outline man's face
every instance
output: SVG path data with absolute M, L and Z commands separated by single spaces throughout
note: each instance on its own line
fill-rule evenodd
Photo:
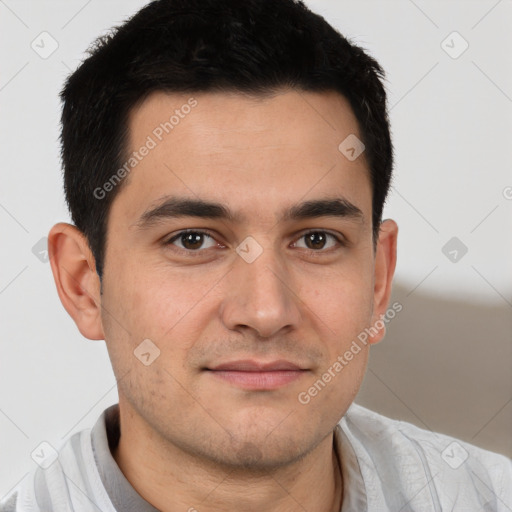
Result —
M 234 94 L 153 94 L 130 115 L 130 151 L 137 151 L 151 139 L 157 144 L 130 172 L 129 180 L 114 201 L 109 216 L 102 300 L 102 325 L 118 385 L 121 406 L 144 434 L 221 465 L 273 467 L 292 462 L 312 450 L 331 432 L 357 394 L 365 371 L 369 347 L 364 348 L 306 404 L 299 402 L 299 394 L 310 389 L 382 311 L 373 311 L 375 256 L 372 245 L 371 186 L 364 154 L 351 162 L 337 147 L 351 133 L 361 138 L 356 120 L 346 100 L 336 93 L 302 93 L 287 91 L 270 99 L 256 100 Z M 142 222 L 143 215 L 170 198 L 217 203 L 232 213 L 234 218 L 159 215 Z M 330 216 L 321 208 L 303 217 L 284 213 L 301 202 L 335 200 L 346 206 Z M 182 116 L 168 133 L 154 130 L 178 109 Z M 274 372 L 247 372 L 278 361 Z M 192 95 L 197 102 L 193 108 L 180 109 Z M 228 365 L 224 371 L 213 371 L 221 365 Z M 193 231 L 180 237 L 183 230 Z

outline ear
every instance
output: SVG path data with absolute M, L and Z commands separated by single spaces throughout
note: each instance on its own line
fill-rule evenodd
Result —
M 73 225 L 65 223 L 57 223 L 50 231 L 48 237 L 48 244 L 49 258 L 58 294 L 61 301 L 68 314 L 72 317 L 82 335 L 89 339 L 96 340 L 104 339 L 104 335 L 101 320 L 101 310 L 100 281 L 96 271 L 95 261 L 86 238 L 81 231 Z
M 396 252 L 397 246 L 398 226 L 393 220 L 387 219 L 381 223 L 375 257 L 374 284 L 374 301 L 371 326 L 368 342 L 372 344 L 376 343 L 383 339 L 386 331 L 385 323 L 380 316 L 385 314 L 388 307 L 397 257 Z

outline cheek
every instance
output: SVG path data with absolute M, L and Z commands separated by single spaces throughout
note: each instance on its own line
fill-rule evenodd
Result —
M 318 327 L 327 339 L 334 338 L 337 344 L 343 343 L 349 337 L 356 335 L 370 323 L 373 299 L 373 283 L 370 265 L 364 265 L 354 257 L 349 263 L 330 269 L 314 269 L 306 275 L 302 275 L 298 278 L 301 283 L 298 295 L 304 303 L 315 315 L 319 320 Z
M 150 275 L 140 276 L 130 275 L 121 279 L 121 272 L 105 289 L 102 314 L 109 355 L 120 389 L 133 405 L 148 402 L 148 407 L 164 399 L 166 390 L 179 388 L 177 382 L 184 381 L 182 362 L 195 333 L 186 322 L 188 318 L 186 312 L 190 308 L 188 302 L 176 288 L 170 286 L 162 279 L 149 279 Z
M 108 301 L 126 325 L 133 336 L 161 339 L 189 312 L 200 296 L 199 291 L 186 285 L 180 277 L 171 276 L 169 272 L 165 272 L 145 266 L 140 265 L 134 267 L 132 271 L 120 272 L 112 284 L 111 293 Z
M 350 335 L 347 339 L 335 339 L 329 348 L 329 355 L 324 365 L 306 382 L 297 395 L 297 400 L 300 408 L 304 408 L 309 417 L 321 418 L 321 425 L 332 425 L 338 422 L 355 398 L 363 381 L 368 361 L 368 347 L 361 344 L 354 343 Z
M 219 278 L 215 276 L 202 274 L 193 281 L 185 273 L 171 272 L 167 269 L 140 265 L 130 272 L 117 268 L 118 275 L 112 277 L 106 289 L 104 305 L 106 312 L 104 326 L 112 364 L 117 369 L 116 376 L 133 369 L 138 373 L 146 370 L 136 358 L 134 352 L 144 340 L 149 339 L 155 345 L 158 356 L 151 368 L 163 366 L 182 381 L 185 377 L 184 362 L 189 351 L 202 336 L 206 325 L 211 321 L 214 310 L 207 310 L 214 292 L 205 296 Z M 144 376 L 144 386 L 151 384 Z M 165 373 L 160 378 L 170 378 Z

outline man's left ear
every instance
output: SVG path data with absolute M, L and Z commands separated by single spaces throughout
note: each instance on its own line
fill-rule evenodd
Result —
M 374 303 L 371 326 L 368 342 L 372 344 L 379 342 L 384 336 L 386 331 L 385 324 L 381 319 L 381 315 L 385 314 L 389 303 L 391 292 L 393 279 L 396 263 L 396 258 L 398 227 L 395 221 L 388 219 L 381 223 L 379 233 L 375 257 L 374 290 Z

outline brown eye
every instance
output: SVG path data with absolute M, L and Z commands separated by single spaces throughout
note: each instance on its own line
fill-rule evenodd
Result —
M 310 233 L 305 236 L 306 246 L 311 249 L 321 249 L 325 246 L 326 242 L 326 238 L 325 233 L 318 232 Z
M 215 246 L 215 242 L 213 238 L 208 234 L 202 231 L 194 231 L 190 230 L 179 233 L 168 241 L 165 245 L 175 245 L 180 248 L 186 250 L 198 252 L 197 251 L 202 248 L 203 249 Z M 206 247 L 203 247 L 206 239 L 210 239 L 212 241 L 210 246 Z
M 323 231 L 311 231 L 301 236 L 300 240 L 305 240 L 305 248 L 315 252 L 319 252 L 325 249 L 330 249 L 338 245 L 338 246 L 343 245 L 342 241 L 338 237 L 333 234 Z M 295 245 L 297 246 L 297 241 Z

